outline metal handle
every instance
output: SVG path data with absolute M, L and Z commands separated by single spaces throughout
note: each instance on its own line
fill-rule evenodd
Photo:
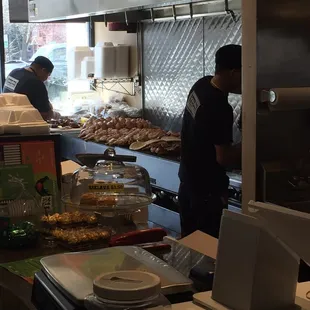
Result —
M 136 162 L 136 158 L 135 156 L 123 155 L 116 155 L 114 149 L 110 148 L 109 148 L 103 153 L 105 154 L 77 154 L 76 157 L 82 164 L 87 166 L 93 168 L 98 161 L 101 160 L 107 160 L 121 162 Z

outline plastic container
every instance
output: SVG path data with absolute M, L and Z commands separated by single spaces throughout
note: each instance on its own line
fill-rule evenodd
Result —
M 87 57 L 93 57 L 94 54 L 90 47 L 84 46 L 78 46 L 69 50 L 68 57 L 68 80 L 79 79 L 81 78 L 81 64 L 84 58 Z
M 93 57 L 84 57 L 84 58 L 81 64 L 81 78 L 84 79 L 88 79 L 89 74 L 94 74 L 95 70 L 95 58 Z
M 15 93 L 5 93 L 0 95 L 0 107 L 3 108 L 17 107 L 24 108 L 33 108 L 33 107 L 28 99 L 26 95 L 23 95 Z
M 115 77 L 118 78 L 128 78 L 129 76 L 129 63 L 130 47 L 126 45 L 118 45 L 115 47 L 116 51 L 116 64 Z
M 95 50 L 95 78 L 100 79 L 104 79 L 111 78 L 115 77 L 116 71 L 116 49 L 112 42 L 100 42 L 96 45 Z
M 38 110 L 34 108 L 28 100 L 27 96 L 13 93 L 6 93 L 0 95 L 0 134 L 19 134 L 23 135 L 34 134 L 38 135 L 41 134 L 50 134 L 49 125 L 43 120 L 41 115 Z
M 145 272 L 132 270 L 133 271 L 120 271 L 104 274 L 95 279 L 93 283 L 93 294 L 89 295 L 85 298 L 85 306 L 87 310 L 147 310 L 145 309 L 168 310 L 172 308 L 168 300 L 160 293 L 161 287 L 160 278 L 154 274 Z

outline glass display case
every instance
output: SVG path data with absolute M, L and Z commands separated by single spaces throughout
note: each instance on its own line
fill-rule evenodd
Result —
M 103 215 L 107 213 L 120 215 L 123 214 L 130 214 L 144 207 L 147 207 L 153 200 L 149 174 L 145 169 L 135 164 L 136 158 L 133 156 L 116 155 L 114 148 L 109 148 L 102 154 L 81 154 L 76 156 L 84 165 L 72 175 L 72 187 L 70 197 L 64 197 L 65 204 L 70 206 L 75 209 L 86 211 L 96 212 Z

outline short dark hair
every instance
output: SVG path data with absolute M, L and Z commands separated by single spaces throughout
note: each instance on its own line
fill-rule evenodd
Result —
M 231 44 L 232 45 L 227 45 L 220 48 L 216 53 L 215 58 L 216 68 L 216 72 L 220 72 L 226 70 L 241 69 L 242 63 L 242 49 L 241 45 L 237 45 Z
M 54 66 L 52 62 L 47 58 L 43 56 L 40 56 L 36 57 L 34 61 L 33 61 L 31 65 L 38 65 L 42 68 L 46 69 L 49 73 L 52 73 Z

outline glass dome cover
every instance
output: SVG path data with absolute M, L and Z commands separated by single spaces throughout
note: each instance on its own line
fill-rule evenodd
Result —
M 109 212 L 114 211 L 120 213 L 130 213 L 147 206 L 152 202 L 152 194 L 149 174 L 145 169 L 133 163 L 136 161 L 136 157 L 130 156 L 116 155 L 114 148 L 108 148 L 104 154 L 80 154 L 76 157 L 85 165 L 73 174 L 71 196 L 65 198 L 65 203 L 69 203 L 73 207 L 86 211 Z M 131 162 L 131 164 L 125 163 L 123 162 Z

